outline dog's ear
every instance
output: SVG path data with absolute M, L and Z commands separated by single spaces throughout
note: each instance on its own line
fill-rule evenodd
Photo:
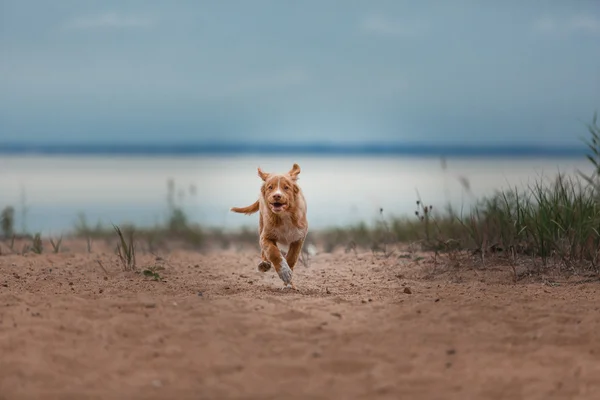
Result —
M 269 174 L 265 172 L 259 167 L 258 168 L 258 176 L 264 181 L 268 180 Z
M 292 180 L 294 180 L 294 181 L 298 179 L 298 176 L 301 171 L 301 170 L 298 164 L 296 163 L 294 163 L 292 168 L 288 173 Z

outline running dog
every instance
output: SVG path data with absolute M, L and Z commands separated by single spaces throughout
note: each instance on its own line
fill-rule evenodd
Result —
M 230 211 L 250 215 L 259 211 L 259 230 L 262 261 L 258 265 L 258 270 L 265 273 L 273 266 L 284 284 L 284 288 L 288 286 L 295 287 L 292 281 L 292 273 L 300 255 L 308 231 L 307 214 L 307 205 L 301 189 L 297 184 L 298 176 L 301 171 L 298 164 L 294 164 L 291 170 L 284 174 L 267 173 L 258 168 L 258 175 L 263 181 L 259 198 L 256 202 L 247 207 L 233 207 Z M 284 258 L 277 244 L 289 246 Z

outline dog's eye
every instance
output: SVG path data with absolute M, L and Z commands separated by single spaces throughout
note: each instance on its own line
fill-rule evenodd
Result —
M 270 185 L 268 187 L 269 190 L 273 189 L 273 187 L 274 186 Z
M 288 191 L 286 190 L 289 190 L 289 186 L 286 186 L 285 185 L 284 190 Z

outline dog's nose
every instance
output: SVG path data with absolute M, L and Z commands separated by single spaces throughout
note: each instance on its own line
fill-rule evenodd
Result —
M 274 194 L 273 196 L 274 200 L 279 201 L 277 200 L 281 200 L 281 195 L 279 194 Z

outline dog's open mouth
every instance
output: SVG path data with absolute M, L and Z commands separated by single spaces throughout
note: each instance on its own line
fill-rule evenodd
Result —
M 271 203 L 272 210 L 275 211 L 281 211 L 284 209 L 285 205 L 284 203 L 278 202 L 273 202 L 275 203 Z

